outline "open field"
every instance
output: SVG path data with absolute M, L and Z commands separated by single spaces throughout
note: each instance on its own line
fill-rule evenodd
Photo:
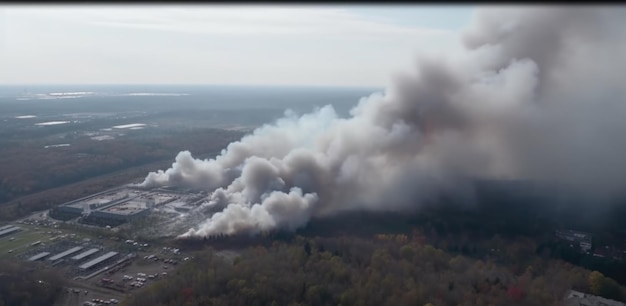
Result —
M 14 256 L 24 251 L 30 247 L 33 242 L 40 241 L 44 242 L 49 239 L 50 235 L 46 234 L 43 230 L 37 230 L 22 225 L 18 225 L 22 228 L 22 231 L 0 238 L 0 258 L 6 258 Z M 14 250 L 10 253 L 8 252 Z

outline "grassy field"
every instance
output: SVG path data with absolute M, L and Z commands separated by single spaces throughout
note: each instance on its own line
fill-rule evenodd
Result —
M 0 238 L 0 258 L 6 258 L 14 256 L 22 252 L 31 246 L 31 244 L 37 241 L 47 242 L 50 236 L 42 230 L 35 230 L 31 228 L 19 225 L 23 230 L 14 234 Z M 13 250 L 13 253 L 9 253 L 10 250 Z

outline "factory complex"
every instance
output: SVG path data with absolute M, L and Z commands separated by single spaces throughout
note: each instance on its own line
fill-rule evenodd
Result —
M 155 207 L 165 211 L 182 213 L 186 212 L 199 205 L 207 196 L 203 193 L 195 193 L 188 190 L 177 190 L 173 188 L 160 188 L 149 190 L 142 189 L 132 185 L 125 185 L 113 189 L 68 202 L 57 207 L 51 214 L 52 217 L 62 216 L 62 219 L 70 219 L 82 217 L 92 221 L 98 225 L 108 225 L 115 226 L 148 215 Z M 0 229 L 0 236 L 2 232 Z
M 178 249 L 165 247 L 155 242 L 146 243 L 145 239 L 150 236 L 152 228 L 160 229 L 167 225 L 174 215 L 182 216 L 207 200 L 207 193 L 166 187 L 146 189 L 130 184 L 111 189 L 62 204 L 47 211 L 36 212 L 27 218 L 10 223 L 0 224 L 0 257 L 13 258 L 27 262 L 35 269 L 50 269 L 60 273 L 72 287 L 67 289 L 70 294 L 64 297 L 63 305 L 89 305 L 86 301 L 102 298 L 119 301 L 127 294 L 149 282 L 154 281 L 171 273 L 176 263 L 186 258 Z M 140 222 L 132 222 L 142 217 L 149 217 Z

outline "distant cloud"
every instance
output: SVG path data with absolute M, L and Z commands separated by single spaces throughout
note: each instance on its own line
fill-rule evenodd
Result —
M 417 52 L 455 52 L 461 47 L 456 38 L 459 33 L 451 27 L 439 26 L 431 20 L 458 20 L 461 15 L 443 10 L 437 13 L 415 7 L 412 11 L 387 7 L 384 13 L 373 8 L 359 11 L 359 7 L 282 6 L 168 5 L 115 6 L 109 5 L 93 6 L 13 6 L 0 7 L 0 28 L 4 24 L 4 39 L 0 43 L 0 83 L 22 84 L 35 83 L 170 83 L 269 84 L 354 86 L 382 86 L 392 72 L 410 64 Z
M 424 36 L 453 35 L 454 33 L 444 30 L 405 26 L 361 16 L 342 9 L 308 7 L 280 7 L 262 6 L 258 7 L 244 6 L 231 7 L 233 6 L 163 7 L 124 7 L 118 8 L 106 7 L 74 8 L 19 8 L 21 14 L 36 15 L 40 18 L 51 18 L 97 26 L 116 27 L 162 31 L 168 31 L 222 35 L 317 35 L 325 37 L 344 37 L 370 39 L 396 38 L 398 36 Z

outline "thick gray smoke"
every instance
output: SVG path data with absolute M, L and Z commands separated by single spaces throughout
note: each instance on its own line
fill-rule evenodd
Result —
M 347 119 L 339 118 L 330 105 L 300 117 L 290 113 L 274 124 L 262 127 L 237 142 L 231 144 L 214 160 L 196 160 L 187 152 L 180 152 L 170 170 L 149 173 L 142 185 L 147 187 L 167 185 L 191 187 L 214 191 L 207 205 L 222 210 L 183 235 L 200 236 L 222 233 L 256 232 L 276 228 L 294 229 L 305 225 L 312 216 L 322 216 L 345 210 L 401 210 L 414 207 L 440 192 L 463 192 L 464 178 L 520 178 L 562 183 L 605 194 L 619 191 L 626 183 L 626 158 L 622 157 L 626 144 L 626 104 L 624 100 L 626 88 L 621 77 L 626 69 L 625 13 L 623 8 L 561 7 L 511 8 L 501 9 L 483 9 L 476 14 L 472 24 L 461 37 L 467 51 L 457 57 L 420 57 L 416 74 L 398 77 L 384 94 L 376 94 L 361 100 Z

